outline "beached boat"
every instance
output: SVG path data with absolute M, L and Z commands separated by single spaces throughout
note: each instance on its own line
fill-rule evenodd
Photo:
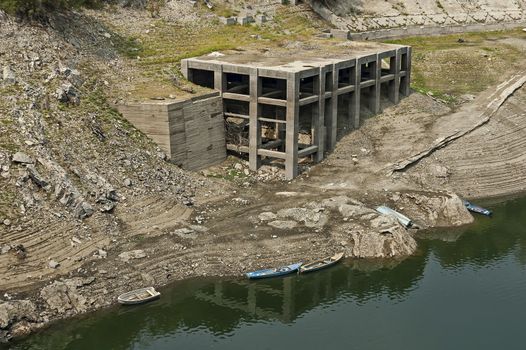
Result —
M 306 273 L 320 270 L 331 266 L 337 263 L 343 258 L 344 254 L 345 253 L 339 253 L 329 257 L 303 265 L 299 268 L 299 272 L 302 273 Z
M 474 204 L 466 200 L 463 200 L 463 202 L 465 206 L 469 211 L 483 215 L 488 216 L 492 216 L 492 211 L 481 207 Z
M 286 275 L 297 271 L 301 267 L 302 263 L 297 263 L 277 268 L 260 270 L 252 272 L 247 273 L 246 276 L 250 279 L 257 279 L 275 277 Z
M 128 305 L 140 304 L 160 298 L 160 293 L 156 291 L 154 287 L 148 287 L 144 288 L 135 290 L 121 294 L 118 298 L 118 303 Z
M 376 211 L 382 214 L 388 215 L 394 218 L 403 226 L 407 228 L 409 228 L 413 226 L 413 221 L 404 215 L 386 206 L 380 206 L 376 208 Z

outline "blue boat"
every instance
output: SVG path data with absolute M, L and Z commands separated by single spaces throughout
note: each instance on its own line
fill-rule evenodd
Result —
M 463 200 L 463 202 L 465 206 L 469 211 L 483 215 L 488 216 L 492 216 L 492 211 L 473 204 L 470 202 L 466 200 Z
M 250 279 L 260 279 L 265 278 L 276 277 L 286 275 L 297 271 L 301 267 L 302 263 L 297 263 L 277 268 L 260 270 L 252 272 L 247 273 L 246 276 Z

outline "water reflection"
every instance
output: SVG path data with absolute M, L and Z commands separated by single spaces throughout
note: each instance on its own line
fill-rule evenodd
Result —
M 450 270 L 462 275 L 465 280 L 466 270 L 486 269 L 512 262 L 524 267 L 526 260 L 526 200 L 517 200 L 494 206 L 494 219 L 479 218 L 475 224 L 463 230 L 449 235 L 448 240 L 455 236 L 455 242 L 437 241 L 438 233 L 427 234 L 427 240 L 421 240 L 418 254 L 402 262 L 379 262 L 347 261 L 335 267 L 322 272 L 299 276 L 295 275 L 279 279 L 252 281 L 241 279 L 200 279 L 181 282 L 169 289 L 161 290 L 163 294 L 161 300 L 139 307 L 120 307 L 89 315 L 79 320 L 58 323 L 52 328 L 16 345 L 15 349 L 152 349 L 172 348 L 175 341 L 185 337 L 212 338 L 212 342 L 231 337 L 252 326 L 276 325 L 283 327 L 296 324 L 308 315 L 351 305 L 354 312 L 366 315 L 373 306 L 386 308 L 418 298 L 415 294 L 424 293 L 418 289 L 428 290 L 429 295 L 438 299 L 441 295 L 434 295 L 431 288 L 422 288 L 423 279 L 427 278 L 436 289 L 445 287 L 440 283 L 451 283 L 439 276 Z M 516 273 L 519 289 L 526 286 L 526 281 L 520 279 L 524 269 L 509 269 L 510 278 Z M 458 285 L 446 286 L 452 290 L 470 287 L 455 281 Z M 432 317 L 449 319 L 450 315 L 437 314 Z M 412 306 L 408 306 L 400 311 L 411 313 Z M 430 301 L 426 300 L 421 305 L 426 305 Z M 465 301 L 459 300 L 460 306 Z

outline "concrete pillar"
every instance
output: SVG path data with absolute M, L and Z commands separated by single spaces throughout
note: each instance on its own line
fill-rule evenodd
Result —
M 388 89 L 389 93 L 389 99 L 395 104 L 399 103 L 400 81 L 400 66 L 401 52 L 397 48 L 395 56 L 390 58 L 390 74 L 394 74 L 394 80 L 390 81 Z
M 188 61 L 187 59 L 183 59 L 182 61 L 181 59 L 181 72 L 182 74 L 187 80 L 191 81 L 190 76 L 190 71 L 188 67 Z
M 405 96 L 409 96 L 411 92 L 410 86 L 411 76 L 411 57 L 412 51 L 411 47 L 407 47 L 407 54 L 403 55 L 402 56 L 401 63 L 401 67 L 402 71 L 406 71 L 406 76 L 401 79 L 400 86 L 400 92 Z
M 381 112 L 381 103 L 380 105 L 381 98 L 381 84 L 380 80 L 381 76 L 381 60 L 378 54 L 376 56 L 376 63 L 374 63 L 374 67 L 371 71 L 373 75 L 373 79 L 375 80 L 375 85 L 371 88 L 372 94 L 370 101 L 371 103 L 370 107 L 373 113 L 377 114 Z
M 285 177 L 290 180 L 296 177 L 298 173 L 298 141 L 299 119 L 299 94 L 300 78 L 298 73 L 289 72 L 287 78 L 287 90 L 286 123 L 286 143 L 285 148 L 286 152 L 285 167 Z
M 318 77 L 314 79 L 314 93 L 318 95 L 318 103 L 315 103 L 313 107 L 312 128 L 313 144 L 318 146 L 318 151 L 314 155 L 314 161 L 317 162 L 321 161 L 323 159 L 324 151 L 324 142 L 323 134 L 324 122 L 325 100 L 325 87 L 326 71 L 320 68 Z
M 249 124 L 249 168 L 253 171 L 257 171 L 261 165 L 261 156 L 258 155 L 258 150 L 261 146 L 261 136 L 260 123 L 258 119 L 260 113 L 258 99 L 261 93 L 261 85 L 257 68 L 250 69 L 249 84 L 250 95 L 249 114 L 250 119 Z
M 351 95 L 351 102 L 350 107 L 352 112 L 354 128 L 358 129 L 360 125 L 360 100 L 361 90 L 360 86 L 361 74 L 361 66 L 357 59 L 354 69 L 351 70 L 352 75 L 351 78 L 351 82 L 355 87 L 355 91 Z
M 338 109 L 338 96 L 337 94 L 339 78 L 339 71 L 334 64 L 333 67 L 333 72 L 332 76 L 333 78 L 332 87 L 331 110 L 331 114 L 326 134 L 328 139 L 327 141 L 328 149 L 331 150 L 335 148 L 337 140 L 337 131 Z
M 214 89 L 222 93 L 226 87 L 225 80 L 223 76 L 223 72 L 222 65 L 218 65 L 214 67 Z

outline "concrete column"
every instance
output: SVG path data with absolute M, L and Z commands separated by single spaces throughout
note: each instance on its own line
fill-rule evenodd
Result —
M 261 85 L 257 68 L 255 68 L 250 70 L 249 84 L 250 94 L 249 115 L 250 119 L 249 126 L 249 168 L 253 171 L 257 171 L 261 165 L 261 157 L 257 154 L 258 150 L 261 146 L 261 134 L 259 118 L 260 111 L 259 109 L 258 98 L 261 93 Z
M 400 86 L 400 92 L 405 96 L 409 96 L 411 92 L 410 86 L 411 76 L 411 55 L 412 51 L 411 47 L 407 47 L 407 54 L 403 55 L 402 56 L 401 63 L 402 71 L 406 71 L 406 76 L 401 79 Z
M 289 72 L 287 78 L 287 90 L 286 123 L 286 143 L 285 148 L 286 152 L 285 167 L 285 173 L 286 179 L 292 179 L 296 177 L 298 173 L 298 141 L 299 119 L 299 92 L 300 78 L 298 73 Z
M 318 95 L 318 102 L 313 106 L 312 127 L 313 144 L 318 145 L 318 151 L 314 155 L 314 161 L 318 162 L 322 160 L 324 155 L 324 143 L 323 132 L 324 122 L 325 100 L 325 86 L 326 72 L 320 67 L 318 78 L 314 80 L 314 93 Z
M 226 89 L 225 80 L 223 76 L 223 70 L 221 65 L 217 65 L 219 66 L 214 67 L 214 89 L 220 92 L 221 93 Z
M 190 71 L 188 67 L 188 61 L 187 59 L 183 59 L 182 61 L 181 59 L 181 72 L 184 77 L 188 80 L 191 81 L 191 77 L 188 75 L 190 75 Z
M 360 125 L 360 100 L 361 90 L 360 86 L 361 74 L 361 66 L 357 60 L 354 68 L 350 71 L 355 73 L 351 77 L 351 82 L 355 87 L 355 91 L 351 95 L 351 105 L 350 107 L 352 112 L 354 128 L 358 129 Z
M 390 74 L 394 74 L 394 80 L 389 82 L 389 89 L 388 87 L 389 95 L 389 99 L 395 104 L 399 103 L 400 81 L 400 66 L 401 52 L 397 48 L 395 56 L 390 58 Z
M 331 114 L 326 135 L 328 139 L 327 141 L 328 149 L 330 150 L 334 149 L 337 141 L 337 131 L 338 109 L 338 98 L 337 94 L 339 78 L 339 71 L 334 64 L 333 67 L 333 72 L 332 76 L 333 78 L 332 87 L 331 110 Z
M 381 76 L 381 60 L 378 54 L 376 56 L 376 63 L 371 71 L 373 75 L 373 79 L 375 80 L 375 85 L 371 88 L 372 94 L 370 101 L 371 103 L 370 107 L 373 113 L 377 114 L 381 112 L 381 103 L 380 105 L 381 97 L 381 84 L 380 80 Z

